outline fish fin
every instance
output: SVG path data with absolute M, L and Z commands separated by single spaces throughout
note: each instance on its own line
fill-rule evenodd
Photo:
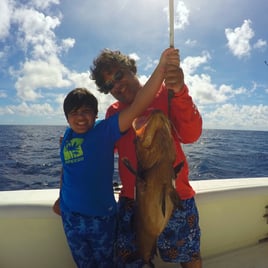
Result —
M 165 217 L 166 207 L 166 201 L 165 197 L 166 187 L 164 186 L 162 190 L 162 196 L 161 207 L 163 216 Z
M 138 171 L 134 169 L 130 162 L 128 158 L 124 157 L 123 156 L 122 161 L 124 164 L 128 169 L 131 173 L 137 176 L 138 176 L 137 172 Z
M 184 161 L 181 162 L 174 167 L 174 170 L 176 177 L 179 172 L 180 172 L 184 165 Z

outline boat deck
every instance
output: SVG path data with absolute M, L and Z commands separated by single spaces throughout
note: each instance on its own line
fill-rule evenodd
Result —
M 267 242 L 260 244 L 227 253 L 217 257 L 209 258 L 204 260 L 204 268 L 232 268 L 268 268 L 268 243 Z
M 259 244 L 227 253 L 212 257 L 203 259 L 203 268 L 216 268 L 214 267 L 221 268 L 268 268 L 268 243 L 267 242 Z M 163 262 L 160 258 L 155 258 L 155 266 L 158 268 L 173 268 L 178 267 L 178 264 L 172 264 Z

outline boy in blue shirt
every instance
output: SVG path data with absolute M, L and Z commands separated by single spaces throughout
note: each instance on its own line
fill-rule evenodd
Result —
M 73 90 L 66 96 L 63 106 L 65 115 L 70 127 L 66 131 L 62 141 L 60 153 L 63 171 L 60 193 L 60 208 L 62 220 L 66 237 L 74 259 L 78 267 L 107 268 L 113 268 L 113 251 L 116 234 L 116 202 L 114 198 L 112 182 L 114 166 L 114 144 L 131 126 L 133 120 L 143 112 L 152 101 L 165 77 L 169 78 L 169 85 L 172 75 L 172 71 L 179 66 L 178 50 L 170 48 L 163 51 L 158 65 L 146 84 L 137 94 L 133 103 L 120 112 L 104 120 L 96 121 L 98 110 L 97 99 L 86 88 L 77 88 Z M 128 80 L 130 70 L 119 69 L 113 76 L 107 73 L 102 86 L 107 90 L 123 90 Z

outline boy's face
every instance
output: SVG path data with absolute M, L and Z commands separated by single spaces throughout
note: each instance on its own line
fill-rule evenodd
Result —
M 90 107 L 84 106 L 83 106 L 78 109 L 72 110 L 67 116 L 67 120 L 69 124 L 73 131 L 77 133 L 77 134 L 81 134 L 85 133 L 93 127 L 96 119 L 96 115 Z

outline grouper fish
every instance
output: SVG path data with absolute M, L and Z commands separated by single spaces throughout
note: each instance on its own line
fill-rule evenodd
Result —
M 127 159 L 122 159 L 131 172 L 136 173 L 136 195 L 135 200 L 136 204 L 134 218 L 135 226 L 137 234 L 136 240 L 139 257 L 152 267 L 154 266 L 151 260 L 156 251 L 156 243 L 158 237 L 167 224 L 175 207 L 180 207 L 180 199 L 174 187 L 174 181 L 177 174 L 183 165 L 183 162 L 175 167 L 173 166 L 176 158 L 176 154 L 175 147 L 171 132 L 170 122 L 163 112 L 159 110 L 153 110 L 149 116 L 137 118 L 133 123 L 133 127 L 136 133 L 136 139 L 135 144 L 138 166 L 135 171 Z

